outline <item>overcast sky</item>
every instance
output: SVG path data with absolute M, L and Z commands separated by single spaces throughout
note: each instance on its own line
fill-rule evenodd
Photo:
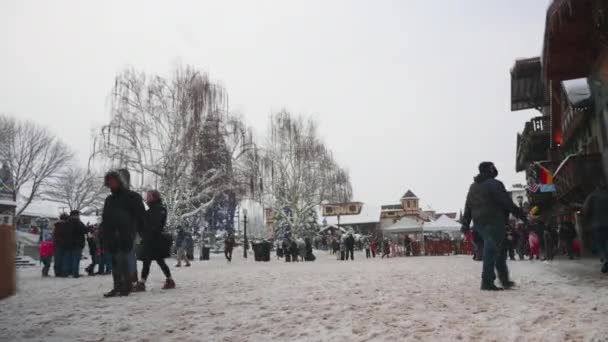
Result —
M 318 118 L 325 141 L 341 164 L 350 170 L 356 200 L 374 204 L 395 203 L 409 187 L 427 204 L 438 210 L 459 211 L 479 161 L 492 159 L 500 170 L 500 178 L 508 185 L 524 180 L 514 170 L 516 132 L 521 131 L 525 121 L 537 114 L 532 111 L 510 113 L 510 70 L 516 58 L 540 55 L 548 0 L 492 0 L 310 1 L 149 1 L 141 2 L 119 1 L 38 1 L 4 0 L 0 4 L 0 113 L 30 119 L 49 127 L 76 150 L 83 165 L 89 153 L 91 130 L 109 119 L 108 98 L 115 75 L 127 66 L 167 76 L 176 63 L 190 64 L 210 73 L 210 77 L 227 87 L 232 110 L 242 114 L 257 131 L 265 129 L 270 112 L 283 108 Z

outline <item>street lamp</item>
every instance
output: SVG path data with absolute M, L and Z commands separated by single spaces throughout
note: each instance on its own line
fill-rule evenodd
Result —
M 244 217 L 243 224 L 244 222 L 244 246 L 243 257 L 246 258 L 247 258 L 248 241 L 247 238 L 247 209 L 245 208 L 242 209 Z

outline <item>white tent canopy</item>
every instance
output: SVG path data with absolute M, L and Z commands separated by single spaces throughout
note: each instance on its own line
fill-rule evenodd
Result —
M 452 219 L 445 215 L 441 215 L 436 221 L 429 222 L 424 224 L 423 229 L 426 232 L 459 232 L 461 227 L 461 226 L 456 220 Z
M 393 225 L 383 228 L 383 233 L 415 233 L 423 231 L 423 225 L 417 221 L 413 219 L 407 217 L 403 217 Z

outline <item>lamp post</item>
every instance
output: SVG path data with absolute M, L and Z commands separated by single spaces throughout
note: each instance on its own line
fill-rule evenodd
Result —
M 243 208 L 243 212 L 244 218 L 243 222 L 244 224 L 244 231 L 243 229 L 244 237 L 244 246 L 243 257 L 246 258 L 247 258 L 248 241 L 247 238 L 247 209 L 245 208 Z

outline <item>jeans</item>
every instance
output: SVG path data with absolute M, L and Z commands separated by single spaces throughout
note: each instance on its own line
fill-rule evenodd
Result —
M 128 264 L 128 270 L 130 277 L 131 281 L 134 282 L 138 281 L 137 260 L 136 254 L 134 249 L 127 254 Z
M 600 256 L 604 261 L 604 262 L 608 263 L 608 233 L 606 230 L 602 229 L 595 229 L 594 234 L 595 232 L 595 236 L 597 243 L 598 251 Z
M 114 286 L 114 290 L 119 291 L 124 294 L 131 292 L 132 284 L 129 272 L 129 256 L 130 252 L 118 251 L 112 254 L 112 273 Z
M 98 256 L 99 260 L 99 273 L 102 274 L 107 273 L 111 273 L 112 271 L 112 254 L 106 251 L 104 252 Z
M 493 286 L 496 276 L 494 269 L 496 269 L 499 278 L 503 285 L 510 280 L 509 279 L 508 268 L 506 262 L 507 255 L 506 251 L 502 246 L 505 234 L 504 226 L 498 225 L 481 225 L 473 228 L 482 238 L 484 247 L 483 252 L 482 287 Z
M 80 248 L 75 248 L 70 251 L 71 265 L 71 270 L 70 274 L 74 277 L 78 277 L 80 272 L 80 263 L 82 255 L 82 249 Z
M 54 273 L 56 277 L 60 277 L 64 275 L 63 262 L 64 264 L 65 251 L 64 249 L 59 247 L 55 247 L 54 250 Z

